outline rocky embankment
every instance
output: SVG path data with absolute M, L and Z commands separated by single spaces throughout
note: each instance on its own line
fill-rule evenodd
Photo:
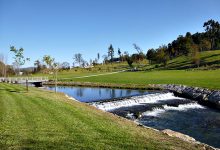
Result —
M 212 90 L 196 87 L 191 87 L 183 85 L 165 84 L 159 84 L 155 85 L 150 85 L 155 88 L 159 88 L 163 90 L 168 90 L 172 92 L 177 96 L 178 96 L 195 100 L 202 104 L 213 107 L 219 109 L 220 109 L 220 91 L 218 90 Z

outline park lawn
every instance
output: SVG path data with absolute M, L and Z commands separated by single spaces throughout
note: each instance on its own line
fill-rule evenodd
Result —
M 65 82 L 72 81 L 86 82 L 107 83 L 128 84 L 138 84 L 142 85 L 155 84 L 182 84 L 192 86 L 202 87 L 212 89 L 220 89 L 220 71 L 219 69 L 217 70 L 188 70 L 190 71 L 184 70 L 166 70 L 156 71 L 134 72 L 124 72 L 116 74 L 107 75 L 99 76 L 95 76 L 87 78 L 76 78 L 73 76 L 72 78 L 64 79 L 63 80 L 62 75 L 58 75 L 58 79 Z M 81 76 L 83 76 L 86 74 L 82 74 Z M 81 75 L 79 74 L 76 76 L 80 76 Z
M 184 142 L 176 138 L 172 138 L 153 130 L 137 126 L 135 123 L 109 113 L 98 110 L 86 104 L 67 99 L 64 94 L 60 93 L 55 94 L 51 91 L 48 91 L 35 88 L 30 88 L 29 92 L 26 92 L 23 86 L 0 83 L 0 148 L 3 149 L 191 149 L 202 149 L 201 145 L 196 145 Z

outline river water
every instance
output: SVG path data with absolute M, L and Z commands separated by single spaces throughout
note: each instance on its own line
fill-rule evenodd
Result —
M 220 111 L 201 105 L 194 101 L 187 99 L 176 97 L 171 93 L 154 91 L 133 90 L 119 89 L 102 88 L 80 87 L 61 87 L 61 86 L 56 89 L 60 92 L 63 92 L 75 98 L 80 101 L 89 103 L 95 107 L 102 110 L 107 111 L 132 120 L 135 120 L 144 125 L 160 130 L 169 129 L 186 134 L 192 137 L 201 142 L 206 143 L 210 145 L 215 147 L 220 148 Z M 49 87 L 48 85 L 47 89 L 54 90 L 54 87 Z

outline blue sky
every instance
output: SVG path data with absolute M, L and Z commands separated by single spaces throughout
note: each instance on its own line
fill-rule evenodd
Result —
M 60 62 L 67 61 L 72 64 L 72 58 L 75 53 L 82 53 L 86 60 L 97 57 L 98 51 L 101 56 L 107 53 L 108 47 L 111 43 L 117 52 L 118 47 L 123 51 L 134 52 L 133 43 L 139 45 L 146 53 L 149 48 L 156 48 L 163 44 L 167 44 L 173 40 L 179 35 L 183 35 L 188 31 L 192 33 L 204 31 L 203 27 L 203 23 L 209 19 L 213 19 L 220 22 L 220 0 L 0 0 L 0 52 L 8 56 L 8 63 L 11 64 L 13 55 L 9 51 L 10 44 L 18 48 L 23 47 L 25 50 L 25 56 L 32 59 L 24 66 L 33 66 L 33 62 L 38 59 L 42 59 L 43 55 L 50 55 Z

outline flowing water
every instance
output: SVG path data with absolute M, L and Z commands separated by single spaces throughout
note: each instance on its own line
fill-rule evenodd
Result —
M 58 87 L 58 91 L 63 92 L 77 99 L 82 102 L 89 102 L 93 106 L 104 111 L 107 111 L 132 120 L 135 120 L 144 125 L 155 128 L 161 130 L 165 129 L 169 129 L 186 134 L 193 137 L 197 140 L 215 147 L 220 148 L 220 111 L 201 105 L 194 101 L 187 99 L 176 97 L 172 93 L 160 92 L 153 92 L 133 90 L 118 89 L 98 88 L 74 87 Z M 49 89 L 54 90 L 54 87 L 46 87 Z

